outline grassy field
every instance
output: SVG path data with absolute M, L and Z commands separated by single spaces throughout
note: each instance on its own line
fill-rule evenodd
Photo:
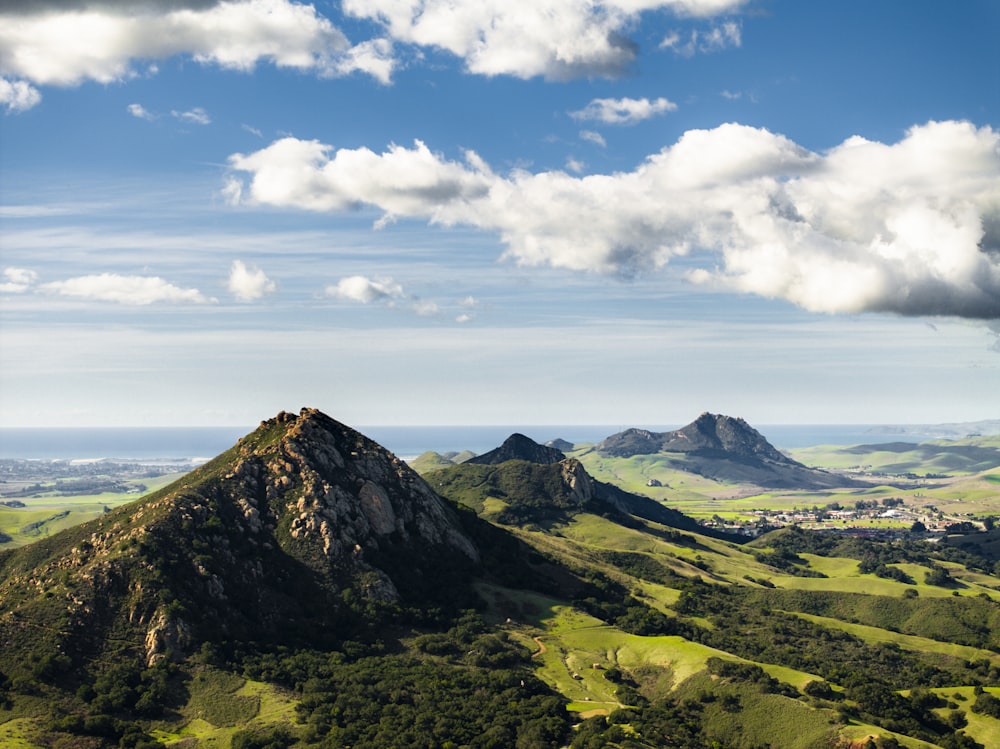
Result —
M 172 483 L 185 474 L 174 473 L 143 480 L 144 490 L 133 493 L 109 493 L 67 496 L 58 493 L 56 489 L 43 491 L 19 499 L 25 507 L 11 507 L 0 504 L 0 532 L 11 539 L 0 545 L 0 549 L 22 546 L 65 529 L 100 516 L 108 510 L 137 499 Z

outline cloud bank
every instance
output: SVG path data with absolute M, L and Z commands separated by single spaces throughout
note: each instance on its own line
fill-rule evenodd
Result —
M 342 32 L 312 6 L 284 0 L 232 0 L 213 4 L 157 3 L 120 3 L 52 6 L 43 12 L 19 13 L 16 4 L 0 13 L 0 75 L 42 85 L 72 86 L 87 80 L 107 83 L 136 76 L 133 62 L 162 60 L 177 55 L 189 55 L 197 62 L 248 72 L 264 60 L 277 66 L 337 77 L 359 70 L 387 83 L 391 69 L 384 58 L 388 47 L 372 41 L 355 50 Z
M 554 80 L 588 76 L 618 77 L 635 59 L 637 47 L 625 34 L 643 11 L 668 10 L 683 16 L 711 16 L 734 10 L 743 4 L 743 0 L 596 0 L 589 2 L 574 0 L 507 0 L 502 3 L 485 3 L 480 0 L 344 0 L 342 6 L 345 14 L 381 23 L 393 39 L 410 44 L 441 49 L 463 59 L 469 72 L 488 76 L 509 75 L 521 78 L 540 76 Z
M 412 217 L 446 225 L 463 224 L 498 233 L 506 246 L 505 257 L 526 266 L 539 265 L 628 276 L 657 270 L 679 255 L 705 255 L 706 262 L 688 275 L 691 281 L 786 300 L 811 311 L 836 313 L 881 312 L 1000 319 L 1000 131 L 949 120 L 914 127 L 897 143 L 885 144 L 854 137 L 823 153 L 811 152 L 778 133 L 736 124 L 688 132 L 629 172 L 578 177 L 562 172 L 496 174 L 471 151 L 460 162 L 448 160 L 418 142 L 411 148 L 393 146 L 381 155 L 366 149 L 334 149 L 318 142 L 286 138 L 254 153 L 229 157 L 235 180 L 227 189 L 230 197 L 243 202 L 330 212 L 370 204 L 389 217 Z
M 444 50 L 462 59 L 468 72 L 489 76 L 542 77 L 555 80 L 591 76 L 618 77 L 626 71 L 637 55 L 637 46 L 627 36 L 643 12 L 669 10 L 678 16 L 709 17 L 738 9 L 746 0 L 509 0 L 503 3 L 484 3 L 479 0 L 343 0 L 340 10 L 351 22 L 370 21 L 385 34 L 354 43 L 312 4 L 285 0 L 149 0 L 145 2 L 64 0 L 43 3 L 13 0 L 0 8 L 0 103 L 13 113 L 34 107 L 42 98 L 36 86 L 72 86 L 87 81 L 106 83 L 128 79 L 155 69 L 155 62 L 179 56 L 231 70 L 250 71 L 262 62 L 328 77 L 364 73 L 387 85 L 400 64 L 395 44 Z M 739 44 L 738 26 L 730 22 L 699 36 L 697 32 L 682 48 L 698 51 Z

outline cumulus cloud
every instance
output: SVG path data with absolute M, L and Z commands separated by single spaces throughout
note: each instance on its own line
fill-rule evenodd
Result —
M 0 293 L 22 293 L 28 290 L 37 279 L 37 273 L 28 269 L 13 267 L 8 267 L 3 270 L 2 277 L 4 280 L 0 282 Z
M 42 284 L 38 288 L 46 292 L 64 296 L 88 300 L 115 302 L 126 305 L 141 306 L 162 302 L 204 304 L 218 301 L 205 296 L 195 288 L 186 289 L 175 286 L 158 277 L 130 276 L 108 273 L 102 273 Z
M 385 71 L 374 62 L 376 53 L 369 44 L 356 51 L 342 32 L 312 6 L 288 0 L 231 0 L 215 3 L 86 3 L 36 4 L 46 9 L 21 13 L 17 4 L 5 6 L 0 15 L 0 74 L 40 85 L 73 85 L 89 80 L 107 83 L 135 76 L 134 62 L 160 60 L 186 54 L 198 62 L 248 72 L 263 60 L 284 67 L 334 76 L 360 70 L 381 77 Z
M 402 286 L 390 278 L 372 279 L 359 275 L 342 278 L 337 284 L 326 287 L 326 295 L 333 297 L 368 304 L 379 302 L 388 302 L 405 297 Z
M 594 99 L 582 110 L 570 112 L 570 116 L 577 120 L 591 120 L 613 125 L 630 125 L 663 113 L 677 110 L 677 105 L 662 97 L 652 100 L 645 98 L 639 99 L 623 98 L 619 99 L 607 98 Z
M 414 314 L 421 317 L 435 317 L 442 313 L 440 305 L 433 301 L 422 299 L 415 295 L 405 292 L 401 284 L 389 277 L 371 278 L 361 275 L 355 275 L 340 279 L 336 284 L 328 285 L 325 290 L 326 296 L 367 305 L 376 304 Z
M 688 34 L 683 34 L 678 31 L 674 31 L 667 35 L 660 44 L 660 48 L 670 49 L 681 56 L 690 57 L 697 53 L 709 53 L 718 51 L 731 47 L 741 47 L 742 30 L 739 24 L 733 21 L 729 21 L 713 27 L 706 31 L 693 30 Z
M 635 59 L 637 46 L 624 35 L 642 12 L 665 9 L 687 16 L 712 16 L 733 10 L 743 4 L 743 0 L 596 0 L 584 3 L 577 0 L 508 0 L 502 3 L 485 3 L 478 0 L 344 0 L 342 7 L 346 14 L 379 22 L 393 39 L 406 43 L 445 50 L 463 59 L 469 72 L 490 76 L 509 75 L 524 78 L 539 76 L 556 80 L 585 76 L 615 77 L 622 74 Z
M 10 81 L 0 76 L 0 105 L 3 105 L 8 113 L 19 113 L 35 107 L 41 100 L 41 95 L 39 91 L 24 81 Z
M 466 153 L 462 162 L 446 160 L 418 141 L 412 149 L 394 146 L 381 155 L 365 149 L 335 151 L 319 142 L 284 139 L 256 153 L 230 157 L 233 170 L 250 175 L 239 191 L 242 201 L 331 212 L 366 203 L 394 216 L 421 218 L 446 225 L 463 224 L 498 233 L 506 246 L 505 257 L 519 263 L 627 275 L 657 270 L 677 256 L 697 253 L 707 258 L 689 279 L 792 302 L 820 313 L 882 311 L 910 315 L 951 315 L 985 319 L 1000 318 L 1000 131 L 952 120 L 913 127 L 898 143 L 886 144 L 854 137 L 824 153 L 811 152 L 778 133 L 736 124 L 688 132 L 629 172 L 574 176 L 562 171 L 494 173 L 476 154 Z
M 446 161 L 417 140 L 413 149 L 394 146 L 381 155 L 366 148 L 337 150 L 313 140 L 307 141 L 294 138 L 284 138 L 257 152 L 248 155 L 234 154 L 228 161 L 234 170 L 251 173 L 253 178 L 249 188 L 253 201 L 265 204 L 308 208 L 312 210 L 341 210 L 363 204 L 378 205 L 389 217 L 420 215 L 438 205 L 448 207 L 484 197 L 494 179 L 485 164 L 474 154 L 468 154 L 465 164 Z M 231 181 L 226 188 L 226 194 L 231 200 L 243 197 L 245 187 Z
M 275 282 L 268 278 L 263 271 L 256 267 L 248 268 L 241 260 L 234 260 L 231 266 L 230 273 L 227 283 L 228 290 L 240 301 L 254 301 L 274 292 L 277 288 Z

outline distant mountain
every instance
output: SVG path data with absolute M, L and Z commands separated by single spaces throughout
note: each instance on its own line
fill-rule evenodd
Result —
M 600 454 L 611 457 L 628 458 L 640 455 L 679 454 L 674 467 L 721 481 L 748 483 L 770 488 L 791 488 L 816 489 L 853 486 L 856 482 L 848 478 L 808 467 L 788 457 L 768 442 L 764 436 L 742 419 L 705 412 L 694 421 L 681 429 L 665 432 L 655 432 L 634 428 L 609 436 L 594 447 Z
M 703 527 L 693 519 L 650 498 L 630 493 L 612 485 L 595 480 L 578 460 L 570 458 L 552 462 L 553 451 L 521 435 L 515 434 L 506 440 L 503 447 L 486 454 L 494 456 L 487 462 L 469 461 L 425 475 L 431 486 L 444 497 L 471 507 L 487 519 L 504 524 L 513 525 L 559 521 L 582 512 L 617 515 L 620 521 L 631 523 L 638 518 L 674 528 L 710 535 L 721 535 Z M 537 456 L 539 460 L 521 457 L 500 461 L 502 454 Z
M 751 457 L 781 463 L 795 463 L 771 445 L 760 433 L 741 418 L 706 413 L 701 414 L 694 422 L 678 430 L 666 432 L 654 432 L 638 429 L 630 429 L 611 436 L 599 443 L 595 448 L 601 453 L 617 457 L 630 457 L 634 455 L 662 452 L 713 453 L 723 453 L 733 457 Z
M 575 444 L 560 438 L 555 439 L 545 442 L 545 446 L 564 452 L 574 450 Z
M 522 460 L 534 463 L 545 464 L 557 463 L 565 459 L 565 455 L 559 450 L 553 447 L 547 447 L 539 444 L 523 434 L 514 433 L 504 441 L 501 446 L 481 455 L 469 459 L 465 463 L 483 465 L 495 465 L 511 460 Z

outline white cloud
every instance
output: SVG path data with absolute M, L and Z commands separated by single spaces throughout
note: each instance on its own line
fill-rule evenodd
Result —
M 679 31 L 674 31 L 667 35 L 659 45 L 661 49 L 671 49 L 676 53 L 685 57 L 690 57 L 697 53 L 709 53 L 718 51 L 731 47 L 740 47 L 742 40 L 742 30 L 739 24 L 733 21 L 728 21 L 719 25 L 711 27 L 708 31 L 693 30 L 685 38 Z
M 603 148 L 606 147 L 606 142 L 603 136 L 599 133 L 587 130 L 584 130 L 579 133 L 581 139 L 595 144 Z
M 148 121 L 152 121 L 156 119 L 156 115 L 148 111 L 141 105 L 137 103 L 133 103 L 127 106 L 128 112 L 134 117 Z
M 0 76 L 0 105 L 5 106 L 8 113 L 19 113 L 35 107 L 41 100 L 41 95 L 39 91 L 24 81 L 16 80 L 10 81 Z
M 263 271 L 255 267 L 249 269 L 241 260 L 234 260 L 231 266 L 230 273 L 227 283 L 228 290 L 240 301 L 253 301 L 272 293 L 276 290 L 276 283 L 268 278 Z
M 0 12 L 0 75 L 19 80 L 1 86 L 9 111 L 23 111 L 41 99 L 33 85 L 70 86 L 89 80 L 107 83 L 158 72 L 157 61 L 184 55 L 199 63 L 248 72 L 262 62 L 332 77 L 363 73 L 386 85 L 399 65 L 396 44 L 444 50 L 462 59 L 468 72 L 490 76 L 543 77 L 556 80 L 585 76 L 618 77 L 634 62 L 638 46 L 627 37 L 643 13 L 668 10 L 681 17 L 709 17 L 737 10 L 746 0 L 509 0 L 503 3 L 474 0 L 345 0 L 340 7 L 345 15 L 380 23 L 381 34 L 354 44 L 312 4 L 290 0 L 224 0 L 220 2 L 113 2 L 7 3 Z M 739 44 L 739 26 L 730 22 L 692 37 L 686 45 L 706 49 Z
M 709 253 L 712 258 L 689 278 L 788 301 L 817 312 L 885 311 L 911 315 L 948 315 L 1000 319 L 1000 132 L 964 122 L 934 122 L 912 128 L 900 142 L 886 145 L 855 137 L 823 154 L 812 153 L 783 136 L 765 130 L 734 124 L 688 132 L 629 172 L 578 177 L 561 172 L 495 174 L 476 154 L 466 153 L 464 163 L 448 161 L 417 142 L 412 150 L 394 146 L 380 156 L 366 149 L 336 151 L 315 141 L 281 140 L 254 154 L 232 156 L 230 166 L 251 176 L 241 189 L 244 201 L 330 212 L 368 203 L 394 216 L 421 218 L 448 225 L 463 224 L 498 233 L 507 247 L 504 256 L 519 263 L 628 275 L 658 269 L 680 254 Z
M 356 71 L 368 74 L 383 84 L 389 84 L 397 63 L 393 56 L 393 49 L 391 41 L 384 39 L 374 39 L 357 44 L 340 57 L 335 66 L 336 73 L 340 75 L 348 75 Z
M 316 7 L 287 0 L 228 0 L 206 6 L 176 9 L 151 3 L 117 6 L 97 4 L 72 10 L 53 9 L 27 14 L 0 12 L 0 73 L 43 85 L 76 85 L 87 79 L 105 83 L 134 77 L 133 62 L 165 59 L 178 55 L 190 55 L 196 62 L 249 72 L 260 62 L 328 75 L 340 75 L 357 69 L 382 77 L 369 46 L 354 51 L 344 34 L 316 11 Z
M 570 156 L 566 161 L 566 166 L 567 170 L 577 174 L 582 173 L 586 167 L 585 163 Z
M 614 125 L 630 125 L 663 113 L 677 110 L 677 105 L 662 97 L 652 100 L 645 98 L 639 99 L 623 98 L 619 99 L 607 98 L 594 99 L 582 110 L 570 112 L 570 116 L 577 120 L 592 120 Z
M 402 287 L 391 278 L 371 279 L 364 276 L 356 275 L 341 279 L 336 285 L 330 285 L 325 289 L 328 296 L 369 304 L 376 302 L 388 302 L 405 297 Z
M 506 0 L 502 3 L 477 0 L 344 0 L 342 6 L 346 14 L 380 22 L 392 38 L 401 42 L 445 50 L 463 59 L 469 72 L 490 76 L 509 75 L 524 78 L 539 76 L 556 80 L 582 76 L 617 76 L 624 72 L 635 58 L 637 46 L 624 35 L 642 12 L 669 8 L 679 15 L 709 16 L 732 10 L 742 5 L 743 0 L 596 0 L 589 2 L 574 0 Z
M 28 269 L 13 267 L 8 267 L 3 270 L 3 274 L 4 281 L 0 283 L 0 293 L 22 293 L 28 290 L 31 285 L 37 280 L 37 273 Z
M 476 155 L 470 153 L 466 165 L 445 161 L 418 140 L 412 150 L 394 145 L 381 156 L 365 148 L 353 150 L 341 149 L 331 155 L 332 148 L 319 142 L 284 138 L 251 155 L 235 154 L 228 159 L 233 169 L 254 174 L 249 193 L 253 201 L 266 204 L 303 207 L 313 210 L 339 210 L 364 203 L 378 205 L 389 216 L 423 215 L 429 205 L 447 206 L 484 196 L 493 179 L 485 165 Z M 230 197 L 246 193 L 229 185 L 226 189 Z
M 217 301 L 203 295 L 195 288 L 184 289 L 177 287 L 158 277 L 136 276 L 127 276 L 116 274 L 105 273 L 101 274 L 84 276 L 39 285 L 38 289 L 63 296 L 89 300 L 114 302 L 127 305 L 142 306 L 160 302 L 205 304 Z
M 211 119 L 207 112 L 202 107 L 196 107 L 187 111 L 179 111 L 175 110 L 171 111 L 171 115 L 177 119 L 186 123 L 204 126 L 211 123 Z

